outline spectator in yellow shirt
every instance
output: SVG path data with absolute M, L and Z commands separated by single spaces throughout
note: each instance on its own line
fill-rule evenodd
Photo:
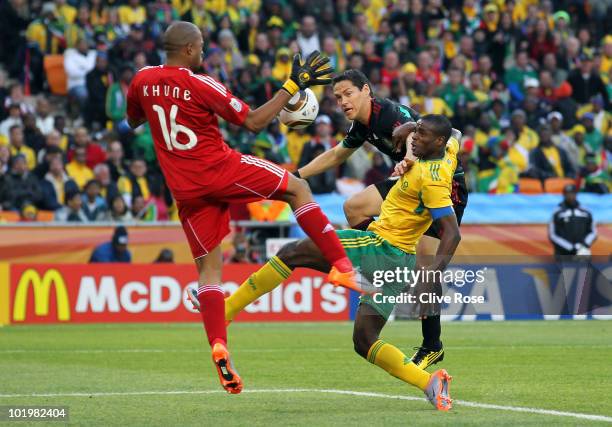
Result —
M 500 136 L 500 130 L 492 126 L 491 120 L 491 116 L 486 112 L 482 112 L 479 118 L 479 123 L 474 135 L 474 141 L 476 145 L 480 147 L 485 146 L 492 137 Z
M 486 104 L 489 99 L 489 94 L 485 90 L 484 85 L 484 81 L 483 77 L 480 72 L 476 71 L 471 71 L 469 79 L 470 84 L 470 88 L 474 94 L 479 104 Z
M 206 8 L 204 0 L 193 0 L 186 9 L 185 13 L 181 15 L 181 19 L 187 21 L 191 22 L 200 28 L 206 27 L 212 32 L 216 31 L 216 25 L 215 20 L 210 11 Z
M 55 0 L 54 3 L 55 3 L 57 12 L 60 18 L 64 23 L 69 24 L 73 24 L 76 18 L 77 14 L 77 9 L 69 4 L 66 3 L 66 0 Z
M 71 178 L 76 182 L 80 189 L 83 189 L 85 185 L 89 180 L 94 179 L 94 175 L 93 172 L 86 164 L 87 155 L 86 148 L 78 146 L 74 150 L 74 156 L 72 160 L 66 167 L 66 171 Z
M 360 0 L 357 6 L 355 6 L 354 11 L 356 13 L 361 13 L 366 17 L 368 25 L 371 28 L 375 31 L 378 31 L 379 26 L 382 19 L 386 11 L 385 6 L 385 2 L 382 0 Z
M 415 97 L 413 101 L 414 106 L 422 115 L 429 114 L 442 114 L 449 118 L 453 118 L 454 113 L 444 99 L 436 95 L 437 87 L 433 84 L 428 84 L 425 89 L 426 94 L 421 97 Z
M 261 0 L 239 0 L 238 3 L 241 8 L 244 8 L 249 10 L 250 12 L 254 13 L 258 12 L 261 6 Z
M 280 48 L 276 54 L 276 58 L 272 72 L 272 77 L 279 81 L 285 81 L 289 76 L 291 72 L 291 57 L 290 52 L 288 48 Z
M 134 200 L 139 196 L 143 198 L 145 202 L 149 199 L 151 194 L 150 187 L 147 177 L 147 167 L 146 162 L 142 159 L 133 159 L 130 165 L 130 172 L 129 176 L 122 176 L 118 182 L 118 188 L 119 192 L 124 198 L 129 205 L 132 205 Z
M 237 47 L 237 42 L 231 30 L 229 29 L 224 29 L 219 32 L 218 37 L 219 43 L 222 50 L 223 60 L 229 73 L 235 70 L 244 68 L 244 59 Z
M 505 142 L 508 146 L 507 157 L 508 162 L 515 167 L 518 173 L 521 173 L 527 171 L 529 164 L 529 151 L 522 145 L 517 141 L 515 132 L 510 128 L 505 132 Z
M 65 42 L 65 29 L 66 25 L 60 19 L 58 15 L 57 9 L 54 4 L 49 2 L 43 5 L 39 18 L 31 22 L 26 29 L 26 39 L 37 47 L 42 54 L 56 54 L 60 53 Z
M 297 165 L 301 156 L 302 151 L 305 144 L 310 140 L 310 136 L 305 129 L 288 129 L 286 134 L 287 136 L 287 149 L 290 160 L 293 165 Z
M 145 7 L 140 4 L 140 0 L 129 0 L 128 4 L 119 7 L 119 19 L 121 24 L 126 26 L 130 26 L 134 24 L 143 24 L 146 19 L 146 11 Z
M 592 113 L 594 117 L 594 123 L 595 127 L 602 135 L 606 135 L 612 124 L 612 114 L 604 109 L 604 101 L 600 94 L 598 94 L 591 99 L 591 103 L 583 106 L 577 110 L 576 115 L 577 118 L 582 118 L 587 113 Z
M 9 140 L 11 155 L 14 157 L 19 154 L 23 155 L 27 161 L 28 170 L 33 170 L 36 166 L 36 155 L 33 149 L 25 145 L 24 133 L 22 127 L 18 125 L 13 125 L 9 130 Z
M 602 41 L 602 53 L 601 58 L 600 71 L 602 75 L 607 75 L 612 68 L 612 34 L 608 34 Z
M 216 16 L 219 17 L 227 11 L 227 1 L 225 0 L 206 0 L 205 5 L 206 9 Z
M 529 152 L 539 145 L 539 138 L 537 133 L 526 125 L 526 121 L 527 119 L 525 111 L 518 109 L 512 113 L 511 120 L 511 126 L 517 139 L 517 143 Z
M 539 146 L 532 151 L 530 155 L 530 175 L 540 179 L 546 179 L 552 177 L 557 177 L 562 178 L 575 176 L 575 172 L 566 152 L 561 148 L 554 145 L 552 138 L 552 132 L 549 124 L 542 124 L 539 129 L 539 137 L 540 141 Z

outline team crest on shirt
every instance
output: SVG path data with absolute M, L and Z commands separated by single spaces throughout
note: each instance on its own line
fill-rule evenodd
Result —
M 237 112 L 241 112 L 242 108 L 242 104 L 236 98 L 232 98 L 230 101 L 230 106 Z

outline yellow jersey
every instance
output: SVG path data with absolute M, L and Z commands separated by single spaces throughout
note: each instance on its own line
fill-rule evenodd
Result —
M 539 135 L 532 129 L 525 125 L 519 135 L 517 135 L 517 142 L 521 145 L 527 150 L 530 151 L 539 145 Z
M 146 20 L 146 8 L 143 6 L 138 6 L 134 8 L 128 5 L 123 5 L 118 8 L 119 21 L 123 24 L 129 25 L 138 24 L 143 24 Z
M 28 167 L 29 171 L 33 171 L 37 164 L 37 159 L 35 151 L 31 148 L 23 144 L 19 149 L 11 145 L 10 150 L 11 156 L 16 156 L 20 154 L 24 156 L 26 160 Z
M 454 138 L 450 138 L 444 157 L 433 160 L 417 160 L 409 171 L 399 178 L 396 184 L 392 187 L 382 205 L 379 219 L 371 223 L 367 230 L 377 234 L 393 245 L 408 253 L 416 253 L 416 245 L 418 241 L 431 225 L 433 220 L 429 209 L 452 207 L 451 194 L 453 177 L 457 164 L 457 154 L 459 150 L 459 142 Z
M 90 168 L 83 164 L 79 164 L 74 160 L 67 164 L 65 170 L 69 176 L 73 179 L 80 189 L 84 189 L 85 186 L 88 181 L 95 178 L 94 174 Z
M 555 172 L 557 177 L 564 178 L 564 173 L 559 152 L 556 146 L 549 147 L 542 147 L 542 151 L 545 156 Z

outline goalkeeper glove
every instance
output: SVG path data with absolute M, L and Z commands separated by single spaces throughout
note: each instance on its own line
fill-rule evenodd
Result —
M 328 75 L 333 72 L 333 68 L 329 64 L 329 58 L 322 56 L 318 51 L 314 51 L 308 57 L 304 63 L 300 54 L 296 54 L 293 59 L 293 63 L 290 78 L 284 83 L 282 88 L 287 91 L 291 96 L 299 91 L 311 86 L 320 85 L 325 85 L 331 83 L 331 79 Z

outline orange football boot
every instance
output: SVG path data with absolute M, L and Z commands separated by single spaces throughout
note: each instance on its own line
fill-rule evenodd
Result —
M 365 293 L 365 291 L 360 288 L 356 281 L 356 278 L 354 270 L 342 273 L 336 267 L 332 267 L 328 275 L 328 281 L 336 286 L 340 286 L 356 291 L 360 293 Z
M 221 343 L 216 343 L 212 349 L 212 358 L 217 370 L 222 387 L 230 394 L 238 394 L 242 391 L 243 385 L 242 380 L 233 366 L 229 352 L 225 346 Z

